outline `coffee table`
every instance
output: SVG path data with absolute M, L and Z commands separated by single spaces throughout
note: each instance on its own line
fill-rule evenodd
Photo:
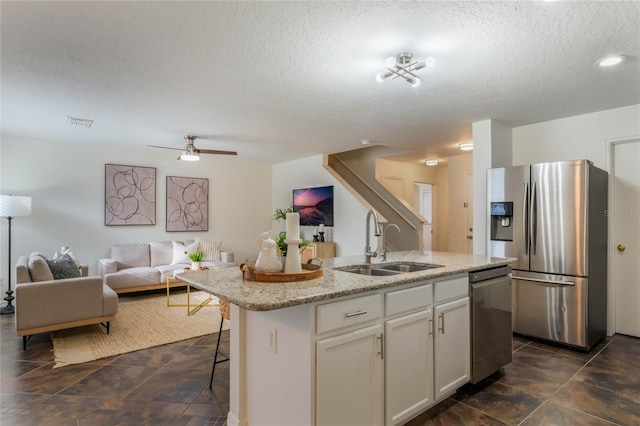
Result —
M 187 307 L 187 316 L 193 315 L 202 308 L 208 306 L 219 306 L 219 303 L 209 303 L 213 300 L 213 296 L 209 292 L 208 298 L 201 302 L 202 303 L 192 305 L 190 300 L 191 298 L 191 287 L 189 283 L 183 281 L 176 277 L 177 274 L 182 273 L 190 272 L 190 269 L 179 269 L 172 272 L 167 272 L 165 276 L 166 278 L 167 303 L 167 307 Z M 181 283 L 186 284 L 187 290 L 187 304 L 172 304 L 170 300 L 170 289 L 172 284 Z M 207 267 L 202 269 L 208 269 Z

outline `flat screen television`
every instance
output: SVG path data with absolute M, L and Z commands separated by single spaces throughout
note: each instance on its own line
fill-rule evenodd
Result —
M 300 225 L 305 226 L 317 226 L 320 224 L 327 226 L 334 226 L 333 211 L 333 186 L 324 186 L 322 187 L 306 188 L 293 190 L 293 206 L 296 211 L 300 213 Z

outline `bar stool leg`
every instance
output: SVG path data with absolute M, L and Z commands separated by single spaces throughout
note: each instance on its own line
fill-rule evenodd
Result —
M 228 361 L 228 357 L 224 354 L 222 353 L 220 354 L 226 358 L 226 359 L 219 361 L 217 359 L 220 352 L 219 349 L 221 337 L 222 328 L 223 328 L 224 317 L 221 317 L 221 321 L 218 335 L 217 339 L 216 350 L 215 352 L 210 381 L 209 388 L 211 391 L 212 387 L 212 383 L 215 371 L 216 364 L 220 362 Z

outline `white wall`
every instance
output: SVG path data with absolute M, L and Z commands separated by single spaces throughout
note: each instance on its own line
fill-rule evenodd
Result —
M 332 175 L 323 168 L 323 156 L 319 155 L 274 165 L 272 175 L 273 175 L 272 202 L 273 208 L 287 208 L 292 202 L 292 189 L 334 185 L 334 226 L 325 228 L 327 241 L 334 241 L 336 245 L 336 256 L 345 256 L 362 254 L 364 250 L 365 236 L 365 221 L 367 209 L 340 184 Z M 273 221 L 272 228 L 264 228 L 263 231 L 271 229 L 278 232 L 286 229 L 283 221 L 279 223 Z M 312 227 L 302 226 L 301 231 L 306 239 L 312 240 Z M 273 210 L 270 216 L 273 217 Z
M 554 161 L 585 159 L 591 160 L 597 168 L 608 170 L 608 166 L 606 158 L 606 140 L 640 135 L 640 104 L 630 106 L 518 127 L 513 129 L 513 165 L 518 165 Z
M 91 272 L 95 272 L 96 261 L 105 255 L 111 244 L 169 240 L 192 239 L 197 235 L 224 240 L 222 250 L 235 252 L 236 261 L 256 258 L 255 236 L 270 225 L 272 216 L 271 201 L 271 165 L 243 161 L 241 157 L 205 156 L 197 163 L 177 161 L 175 152 L 144 147 L 138 148 L 109 145 L 81 144 L 29 139 L 2 134 L 1 155 L 0 190 L 2 194 L 27 195 L 33 197 L 32 216 L 14 219 L 13 224 L 13 265 L 19 256 L 38 250 L 49 257 L 62 245 L 70 246 L 79 259 L 90 266 Z M 105 163 L 156 167 L 156 225 L 140 226 L 104 226 Z M 165 232 L 165 185 L 166 176 L 200 177 L 209 179 L 209 231 L 205 233 L 185 232 Z M 6 277 L 7 260 L 6 219 L 1 224 L 2 234 L 2 258 L 0 262 L 0 275 Z

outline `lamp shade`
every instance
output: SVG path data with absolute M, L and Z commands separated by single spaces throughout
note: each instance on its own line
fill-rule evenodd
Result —
M 7 217 L 30 216 L 31 212 L 32 197 L 22 196 L 0 195 L 0 217 Z

